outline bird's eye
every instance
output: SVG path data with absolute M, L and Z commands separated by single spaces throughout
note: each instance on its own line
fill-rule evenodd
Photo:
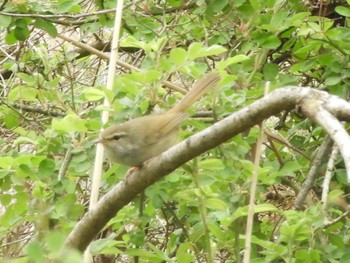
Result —
M 121 137 L 122 139 L 122 135 L 120 134 L 116 135 L 115 134 L 112 138 L 112 139 L 118 141 Z

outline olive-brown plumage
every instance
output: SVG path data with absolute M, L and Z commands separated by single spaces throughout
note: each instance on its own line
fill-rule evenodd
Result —
M 153 157 L 158 155 L 175 144 L 178 140 L 179 125 L 187 117 L 186 110 L 196 101 L 219 82 L 220 76 L 216 73 L 209 73 L 201 79 L 196 81 L 193 87 L 183 98 L 183 99 L 167 112 L 158 114 L 154 114 L 133 119 L 120 124 L 113 125 L 102 131 L 98 142 L 103 143 L 107 155 L 111 162 L 115 162 L 131 166 L 140 166 L 145 161 Z

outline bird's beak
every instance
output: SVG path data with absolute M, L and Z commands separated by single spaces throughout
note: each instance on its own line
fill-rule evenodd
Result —
M 102 144 L 106 141 L 104 139 L 100 138 L 99 138 L 95 140 L 94 141 L 95 144 L 102 143 Z

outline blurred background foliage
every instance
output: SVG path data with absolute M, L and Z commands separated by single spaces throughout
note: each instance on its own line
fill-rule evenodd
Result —
M 170 108 L 182 95 L 161 85 L 166 79 L 181 87 L 189 87 L 193 81 L 212 69 L 219 69 L 224 77 L 221 86 L 197 103 L 192 111 L 194 116 L 183 124 L 182 139 L 262 97 L 265 83 L 270 80 L 271 90 L 289 85 L 300 85 L 324 90 L 348 100 L 350 77 L 350 32 L 348 20 L 350 13 L 349 1 L 213 0 L 125 1 L 119 59 L 141 70 L 135 71 L 119 65 L 113 92 L 106 90 L 107 60 L 62 39 L 60 33 L 104 52 L 109 53 L 116 0 L 60 0 L 56 1 L 6 0 L 0 4 L 0 211 L 0 257 L 8 262 L 82 262 L 81 254 L 62 247 L 65 238 L 86 210 L 89 198 L 90 174 L 94 158 L 94 142 L 101 127 L 102 100 L 107 97 L 113 105 L 110 109 L 112 123 Z M 143 195 L 118 213 L 91 246 L 91 251 L 100 262 L 185 262 L 241 262 L 244 245 L 249 183 L 253 167 L 252 160 L 258 129 L 252 129 L 188 163 L 148 189 Z M 294 200 L 311 166 L 316 152 L 326 135 L 321 129 L 295 111 L 282 113 L 266 121 L 267 129 L 259 177 L 256 218 L 254 222 L 252 262 L 350 262 L 349 223 L 346 217 L 335 220 L 346 211 L 336 200 L 341 196 L 346 200 L 347 185 L 343 163 L 338 159 L 331 184 L 330 205 L 326 215 L 320 205 L 323 169 L 302 211 L 293 210 Z M 123 177 L 128 167 L 116 166 L 109 168 L 107 163 L 101 193 L 106 192 Z

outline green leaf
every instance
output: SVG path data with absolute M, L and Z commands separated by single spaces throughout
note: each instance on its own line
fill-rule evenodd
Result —
M 51 37 L 56 37 L 57 35 L 57 30 L 55 26 L 50 22 L 46 20 L 40 18 L 36 18 L 34 25 L 36 27 L 40 29 L 42 29 L 46 31 Z
M 11 168 L 15 161 L 15 159 L 9 156 L 3 156 L 5 157 L 0 157 L 0 167 L 5 170 L 9 170 Z
M 190 45 L 188 51 L 188 56 L 190 60 L 194 60 L 198 58 L 214 55 L 217 55 L 226 51 L 227 50 L 223 47 L 219 45 L 213 45 L 209 47 L 203 47 L 203 44 L 199 42 L 195 42 Z
M 343 16 L 350 17 L 350 9 L 344 6 L 337 6 L 336 8 L 335 6 L 335 11 L 339 14 Z
M 45 236 L 45 243 L 47 247 L 47 249 L 51 252 L 56 252 L 60 250 L 63 247 L 66 237 L 62 232 L 54 231 L 53 232 L 47 233 Z
M 175 48 L 170 51 L 170 60 L 176 64 L 179 65 L 183 65 L 185 63 L 187 54 L 185 50 L 182 48 Z
M 8 109 L 8 111 L 4 111 L 5 116 L 4 119 L 3 118 L 6 128 L 11 129 L 16 127 L 20 124 L 21 120 L 20 115 L 18 112 L 11 109 Z
M 350 252 L 347 252 L 343 255 L 342 256 L 340 260 L 339 263 L 346 263 L 350 262 Z
M 281 42 L 279 38 L 273 35 L 271 35 L 269 36 L 262 41 L 261 45 L 263 48 L 274 49 L 280 46 L 281 44 Z
M 226 203 L 221 200 L 217 198 L 207 198 L 209 199 L 205 199 L 204 202 L 205 206 L 210 209 L 217 210 L 226 211 L 228 208 L 226 204 Z
M 332 77 L 327 77 L 325 80 L 325 84 L 326 86 L 330 86 L 335 85 L 341 82 L 342 78 L 341 76 L 330 76 Z
M 278 64 L 266 63 L 263 68 L 263 72 L 265 80 L 270 81 L 271 81 L 275 80 L 279 72 Z
M 211 1 L 210 4 L 209 4 L 207 9 L 211 10 L 214 13 L 220 12 L 221 11 L 227 6 L 228 2 L 227 0 L 214 0 L 216 1 Z
M 101 254 L 116 254 L 123 253 L 116 247 L 120 246 L 124 246 L 124 242 L 113 240 L 106 238 L 102 239 L 100 239 L 93 241 L 90 245 L 90 253 L 94 255 Z
M 14 34 L 14 30 L 10 30 L 6 35 L 5 38 L 6 44 L 11 45 L 16 43 L 17 41 L 17 39 Z
M 147 262 L 155 262 L 153 263 L 161 262 L 163 261 L 163 257 L 159 257 L 158 255 L 147 251 L 142 249 L 130 248 L 125 251 L 126 253 L 127 254 L 131 256 L 137 256 L 141 258 Z
M 247 60 L 250 59 L 249 57 L 245 55 L 240 54 L 233 57 L 227 59 L 223 61 L 221 61 L 217 64 L 217 68 L 222 70 L 229 66 L 233 64 L 236 64 Z
M 41 161 L 38 168 L 38 176 L 41 178 L 43 178 L 51 176 L 55 171 L 55 165 L 54 161 L 49 159 L 44 159 L 46 160 Z
M 157 82 L 160 78 L 162 74 L 161 73 L 161 72 L 154 70 L 149 70 L 147 71 L 138 72 L 134 72 L 131 74 L 125 77 L 131 80 L 132 80 L 137 83 L 142 83 L 146 84 L 153 83 Z M 138 89 L 137 88 L 136 93 L 138 93 Z M 129 87 L 128 88 L 129 90 Z
M 15 27 L 14 31 L 14 35 L 17 40 L 22 41 L 27 40 L 30 34 L 30 33 L 27 27 L 17 27 L 19 26 Z
M 26 250 L 28 257 L 32 262 L 45 262 L 45 259 L 44 252 L 39 243 L 35 242 L 34 242 L 27 244 Z
M 18 178 L 25 179 L 31 179 L 35 178 L 35 173 L 28 165 L 24 164 L 20 164 L 16 169 L 16 176 L 17 174 Z
M 7 206 L 11 203 L 12 199 L 12 195 L 8 194 L 4 194 L 4 193 L 0 195 L 0 201 L 3 207 L 4 205 L 4 207 Z
M 98 101 L 104 98 L 105 96 L 105 92 L 97 88 L 89 87 L 91 88 L 85 88 L 82 93 L 86 100 L 91 101 Z
M 16 86 L 18 87 L 14 87 L 9 93 L 8 95 L 8 99 L 11 103 L 12 102 L 19 100 L 36 101 L 37 99 L 38 90 L 34 88 L 26 86 Z
M 57 9 L 57 13 L 65 13 L 70 12 L 75 13 L 80 10 L 79 6 L 80 5 L 76 4 L 80 2 L 76 0 L 59 0 L 58 3 Z
M 0 27 L 6 28 L 7 27 L 11 24 L 12 20 L 13 19 L 9 16 L 0 15 Z
M 62 119 L 54 118 L 52 121 L 52 127 L 54 130 L 66 132 L 70 132 L 74 131 L 81 132 L 87 131 L 87 129 L 85 125 L 86 121 L 81 119 L 76 115 L 73 114 L 69 114 Z
M 225 167 L 222 160 L 220 159 L 206 159 L 204 160 L 199 162 L 199 167 L 203 168 L 201 169 L 212 170 L 221 170 L 225 168 Z
M 136 39 L 135 37 L 131 36 L 127 36 L 126 38 L 121 40 L 120 42 L 120 46 L 123 47 L 134 47 L 138 48 L 145 49 L 145 43 Z
M 176 252 L 176 256 L 177 262 L 186 263 L 190 263 L 195 261 L 194 255 L 189 252 L 193 251 L 193 247 L 191 243 L 187 242 L 184 243 L 180 244 Z
M 302 167 L 301 166 L 298 162 L 294 161 L 289 161 L 284 164 L 284 166 L 280 169 L 279 174 L 282 174 L 280 175 L 284 176 L 288 175 L 289 176 L 293 175 L 295 171 L 299 171 Z
M 279 212 L 278 208 L 277 208 L 271 204 L 259 204 L 254 207 L 254 213 L 273 212 Z M 235 220 L 240 217 L 247 216 L 248 214 L 248 206 L 244 206 L 237 209 L 234 213 L 231 218 L 231 222 Z
M 32 75 L 27 74 L 22 72 L 19 72 L 15 75 L 22 80 L 27 84 L 29 85 L 33 85 L 37 83 L 37 77 Z

